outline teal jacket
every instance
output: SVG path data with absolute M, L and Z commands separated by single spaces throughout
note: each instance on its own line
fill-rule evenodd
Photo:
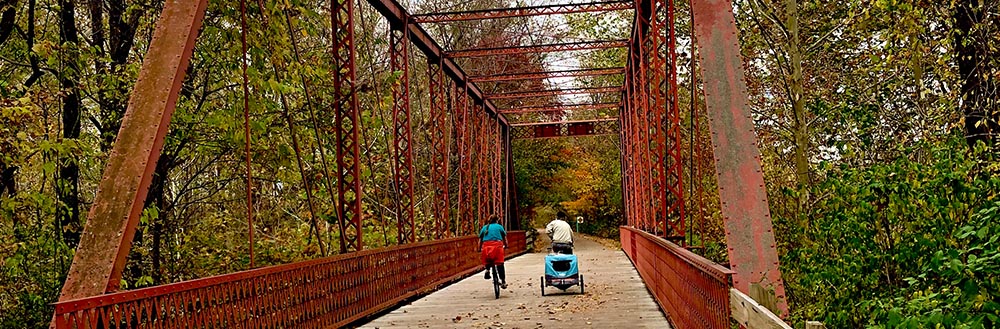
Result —
M 480 230 L 479 235 L 481 241 L 503 241 L 506 235 L 506 232 L 502 225 L 498 224 L 487 224 Z

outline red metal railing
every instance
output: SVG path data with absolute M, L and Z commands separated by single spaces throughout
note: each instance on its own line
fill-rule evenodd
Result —
M 730 327 L 729 290 L 732 276 L 734 272 L 666 240 L 635 228 L 622 226 L 620 230 L 622 248 L 631 260 L 659 305 L 667 314 L 671 324 L 678 328 L 713 328 L 726 329 Z
M 263 268 L 165 285 L 61 302 L 55 305 L 55 324 L 57 328 L 162 328 L 166 327 L 243 328 L 278 328 L 342 326 L 390 307 L 408 298 L 434 289 L 439 285 L 480 270 L 476 236 L 460 237 L 363 251 L 291 264 Z M 525 252 L 525 235 L 522 230 L 509 233 L 510 256 Z

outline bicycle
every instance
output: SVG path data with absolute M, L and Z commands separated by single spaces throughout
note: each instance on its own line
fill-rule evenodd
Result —
M 496 265 L 490 265 L 486 270 L 491 273 L 495 296 L 495 299 L 498 299 L 500 295 L 501 283 L 499 279 L 499 275 L 496 268 Z

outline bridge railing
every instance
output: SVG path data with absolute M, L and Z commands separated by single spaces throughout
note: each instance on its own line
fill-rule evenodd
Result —
M 622 226 L 620 232 L 622 248 L 631 260 L 656 301 L 667 314 L 672 324 L 679 328 L 711 328 L 726 329 L 730 328 L 730 296 L 731 278 L 734 272 L 709 260 L 664 239 L 632 227 Z
M 194 280 L 56 303 L 54 322 L 57 328 L 167 328 L 180 327 L 221 328 L 237 327 L 246 328 L 334 327 L 345 325 L 393 306 L 406 299 L 432 290 L 443 284 L 482 269 L 477 251 L 478 239 L 472 235 L 363 251 L 285 265 L 274 266 Z M 525 233 L 521 231 L 509 232 L 509 256 L 525 252 Z

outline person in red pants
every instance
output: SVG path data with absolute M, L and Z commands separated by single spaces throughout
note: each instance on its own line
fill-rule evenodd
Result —
M 502 225 L 498 223 L 498 218 L 495 216 L 490 216 L 489 223 L 483 226 L 479 233 L 480 241 L 479 248 L 481 251 L 481 258 L 483 263 L 486 267 L 485 279 L 490 280 L 490 266 L 496 265 L 497 273 L 501 282 L 501 288 L 506 289 L 507 286 L 505 278 L 504 257 L 504 250 L 507 246 L 506 232 Z

